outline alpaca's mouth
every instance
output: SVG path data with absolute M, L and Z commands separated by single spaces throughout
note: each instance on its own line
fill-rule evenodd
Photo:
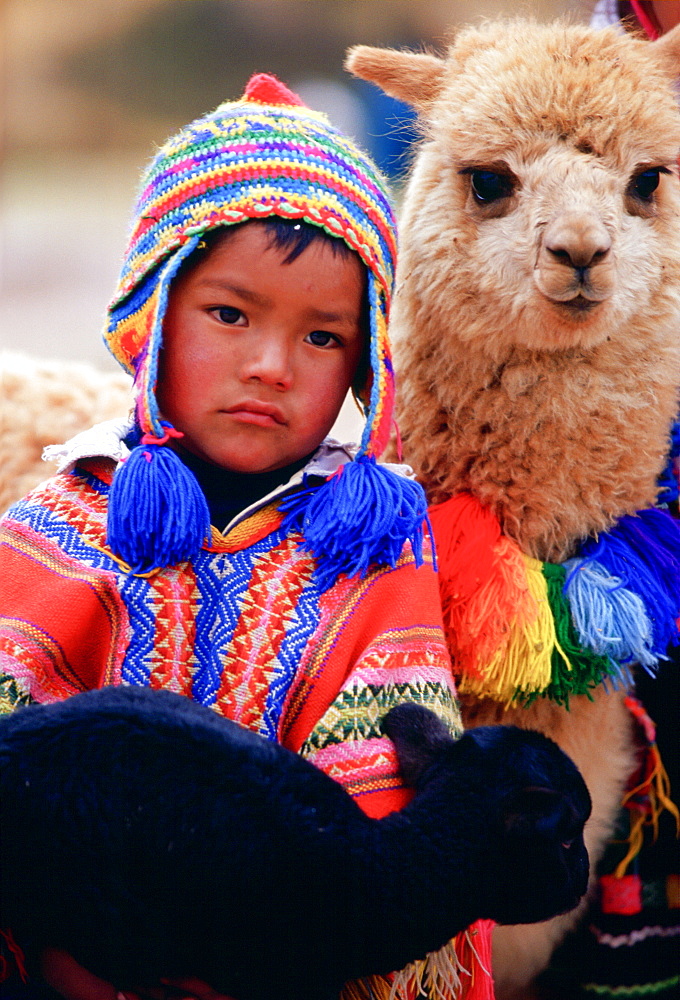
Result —
M 589 299 L 580 294 L 569 300 L 565 301 L 560 301 L 552 300 L 554 305 L 572 316 L 579 317 L 585 316 L 595 310 L 598 306 L 602 304 L 601 301 Z

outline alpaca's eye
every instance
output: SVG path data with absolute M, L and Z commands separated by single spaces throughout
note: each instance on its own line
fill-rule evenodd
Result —
M 506 175 L 486 170 L 471 170 L 470 175 L 473 194 L 478 203 L 487 204 L 510 196 L 513 191 L 513 185 L 511 181 Z
M 659 184 L 661 168 L 651 168 L 643 171 L 632 178 L 630 186 L 630 192 L 638 198 L 644 201 L 649 201 Z

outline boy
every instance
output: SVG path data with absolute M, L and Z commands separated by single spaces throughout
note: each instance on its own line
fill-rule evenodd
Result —
M 367 813 L 378 817 L 406 802 L 393 750 L 378 721 L 394 703 L 417 699 L 439 713 L 455 736 L 460 724 L 441 625 L 436 577 L 423 543 L 424 497 L 419 487 L 397 470 L 375 464 L 391 432 L 393 380 L 386 326 L 395 255 L 395 226 L 382 181 L 370 161 L 275 79 L 262 74 L 252 79 L 243 98 L 190 125 L 161 149 L 144 179 L 120 282 L 104 336 L 113 354 L 135 377 L 137 404 L 133 426 L 101 425 L 61 448 L 62 471 L 13 507 L 3 522 L 0 544 L 0 688 L 6 711 L 31 701 L 54 701 L 103 684 L 142 684 L 184 694 L 308 757 L 344 785 Z M 326 439 L 350 385 L 367 416 L 359 450 Z M 96 996 L 96 988 L 75 984 L 62 955 L 46 971 L 64 996 Z

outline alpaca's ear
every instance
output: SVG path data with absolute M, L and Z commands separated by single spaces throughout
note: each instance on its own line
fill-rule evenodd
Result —
M 661 60 L 676 77 L 680 77 L 680 23 L 666 34 L 662 36 L 652 43 L 653 49 L 659 56 Z
M 403 778 L 407 785 L 414 787 L 422 774 L 443 748 L 453 743 L 453 739 L 442 720 L 426 707 L 413 703 L 405 703 L 392 708 L 382 720 L 382 729 L 395 745 Z
M 358 44 L 349 50 L 345 62 L 345 68 L 352 74 L 377 85 L 389 95 L 407 103 L 418 110 L 423 109 L 435 99 L 440 91 L 446 64 L 444 60 L 431 54 L 377 48 Z

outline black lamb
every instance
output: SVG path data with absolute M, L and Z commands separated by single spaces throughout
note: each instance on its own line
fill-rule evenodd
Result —
M 554 743 L 539 734 L 508 727 L 479 728 L 454 741 L 438 718 L 423 707 L 405 703 L 387 714 L 383 728 L 395 743 L 405 778 L 417 791 L 411 804 L 379 821 L 368 818 L 338 784 L 302 758 L 175 694 L 125 686 L 86 693 L 54 705 L 25 707 L 0 721 L 1 928 L 10 927 L 17 942 L 27 944 L 29 965 L 45 944 L 65 949 L 87 968 L 122 989 L 154 985 L 162 977 L 197 976 L 239 1000 L 332 1000 L 349 978 L 395 970 L 437 948 L 481 916 L 512 923 L 541 921 L 575 906 L 587 887 L 588 862 L 581 831 L 591 809 L 587 789 L 575 766 Z

